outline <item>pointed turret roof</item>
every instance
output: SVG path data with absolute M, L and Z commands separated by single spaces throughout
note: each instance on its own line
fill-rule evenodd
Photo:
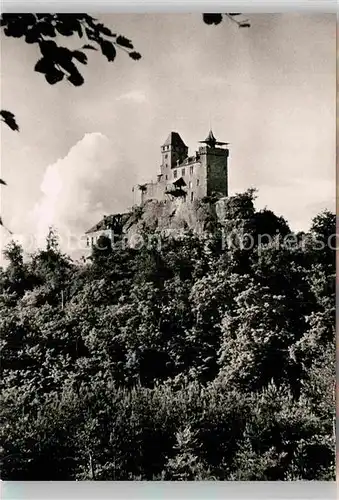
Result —
M 164 143 L 163 146 L 169 146 L 167 145 L 177 146 L 181 146 L 187 147 L 182 139 L 178 133 L 172 131 L 169 135 L 167 139 Z
M 210 130 L 208 135 L 206 139 L 205 140 L 206 143 L 210 142 L 212 143 L 216 143 L 217 141 L 214 135 L 212 130 Z
M 217 141 L 214 135 L 212 130 L 210 130 L 208 135 L 205 140 L 201 141 L 198 142 L 203 143 L 211 147 L 215 147 L 217 145 L 228 145 L 229 143 Z

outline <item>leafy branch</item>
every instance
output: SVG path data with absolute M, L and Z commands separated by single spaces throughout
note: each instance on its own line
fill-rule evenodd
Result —
M 88 62 L 87 51 L 100 51 L 109 62 L 113 62 L 119 49 L 127 53 L 131 59 L 137 60 L 141 59 L 141 54 L 135 51 L 132 41 L 125 37 L 114 33 L 107 27 L 88 14 L 3 14 L 0 18 L 0 26 L 5 36 L 15 38 L 22 38 L 27 44 L 36 44 L 40 50 L 41 56 L 33 67 L 36 72 L 43 74 L 48 84 L 53 85 L 65 79 L 74 86 L 80 86 L 84 83 L 84 79 L 78 67 L 78 63 L 86 66 Z M 66 37 L 77 36 L 85 42 L 79 50 L 71 50 L 58 44 L 54 39 L 59 35 Z M 13 113 L 7 110 L 0 110 L 0 118 L 12 131 L 20 131 Z M 7 186 L 6 182 L 0 178 L 0 184 Z M 3 225 L 2 219 L 0 225 Z
M 75 63 L 86 65 L 88 61 L 86 50 L 100 50 L 103 56 L 111 63 L 115 60 L 118 49 L 123 49 L 134 60 L 140 59 L 141 55 L 135 51 L 132 41 L 121 35 L 114 33 L 107 27 L 88 14 L 2 14 L 1 19 L 1 26 L 5 35 L 9 37 L 22 38 L 29 44 L 37 44 L 42 57 L 37 62 L 34 69 L 44 75 L 47 82 L 52 85 L 62 81 L 65 77 L 73 86 L 79 86 L 84 83 L 84 79 Z M 86 41 L 80 50 L 71 50 L 57 44 L 54 40 L 58 35 L 69 37 L 75 35 Z
M 251 26 L 250 21 L 247 19 L 242 19 L 243 14 L 239 13 L 227 13 L 223 14 L 203 14 L 203 20 L 206 24 L 211 25 L 219 25 L 223 20 L 223 15 L 230 20 L 236 24 L 240 28 L 250 28 Z

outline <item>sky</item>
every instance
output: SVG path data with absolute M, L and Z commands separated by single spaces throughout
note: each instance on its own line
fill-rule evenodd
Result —
M 81 87 L 74 87 L 66 81 L 53 86 L 48 85 L 43 76 L 32 69 L 40 55 L 36 46 L 25 44 L 23 40 L 1 37 L 1 107 L 15 113 L 21 131 L 17 134 L 1 124 L 1 175 L 9 185 L 1 188 L 1 214 L 5 223 L 19 239 L 31 234 L 45 236 L 48 226 L 53 225 L 60 231 L 81 234 L 106 214 L 127 210 L 133 204 L 132 185 L 156 178 L 161 158 L 160 147 L 171 131 L 178 131 L 192 154 L 207 135 L 211 124 L 216 139 L 230 143 L 229 174 L 229 190 L 231 195 L 253 187 L 258 188 L 257 209 L 266 207 L 285 217 L 293 230 L 308 230 L 312 218 L 323 209 L 335 210 L 336 98 L 336 14 L 250 14 L 251 28 L 241 30 L 228 19 L 218 26 L 205 25 L 200 14 L 116 14 L 95 16 L 116 32 L 132 39 L 136 50 L 142 54 L 142 60 L 133 61 L 122 50 L 111 64 L 98 51 L 89 53 L 89 65 L 80 67 L 86 83 Z M 76 39 L 70 42 L 76 49 L 84 43 Z

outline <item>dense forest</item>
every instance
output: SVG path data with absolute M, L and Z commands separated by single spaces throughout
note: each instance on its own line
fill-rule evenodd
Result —
M 1 476 L 6 480 L 335 480 L 335 470 L 335 215 L 326 210 L 315 217 L 307 233 L 292 233 L 286 221 L 269 210 L 256 210 L 252 190 L 229 198 L 224 225 L 212 220 L 207 231 L 199 235 L 188 229 L 178 237 L 162 234 L 155 243 L 132 249 L 118 241 L 112 246 L 104 237 L 86 262 L 75 262 L 60 250 L 56 233 L 50 232 L 45 247 L 24 259 L 23 249 L 14 241 L 4 250 L 8 265 L 1 270 Z M 237 245 L 244 234 L 253 245 Z M 261 234 L 271 236 L 262 241 Z

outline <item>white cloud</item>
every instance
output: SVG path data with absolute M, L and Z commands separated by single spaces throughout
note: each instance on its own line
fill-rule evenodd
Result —
M 68 242 L 62 247 L 72 254 L 71 249 L 67 247 L 70 237 L 78 239 L 83 236 L 84 232 L 101 219 L 104 214 L 127 211 L 132 202 L 131 191 L 134 176 L 133 169 L 122 155 L 118 144 L 114 144 L 105 136 L 99 133 L 89 133 L 73 146 L 65 157 L 47 167 L 41 185 L 41 198 L 35 205 L 31 214 L 32 227 L 36 238 L 40 244 L 45 238 L 50 226 L 56 227 L 62 242 Z

